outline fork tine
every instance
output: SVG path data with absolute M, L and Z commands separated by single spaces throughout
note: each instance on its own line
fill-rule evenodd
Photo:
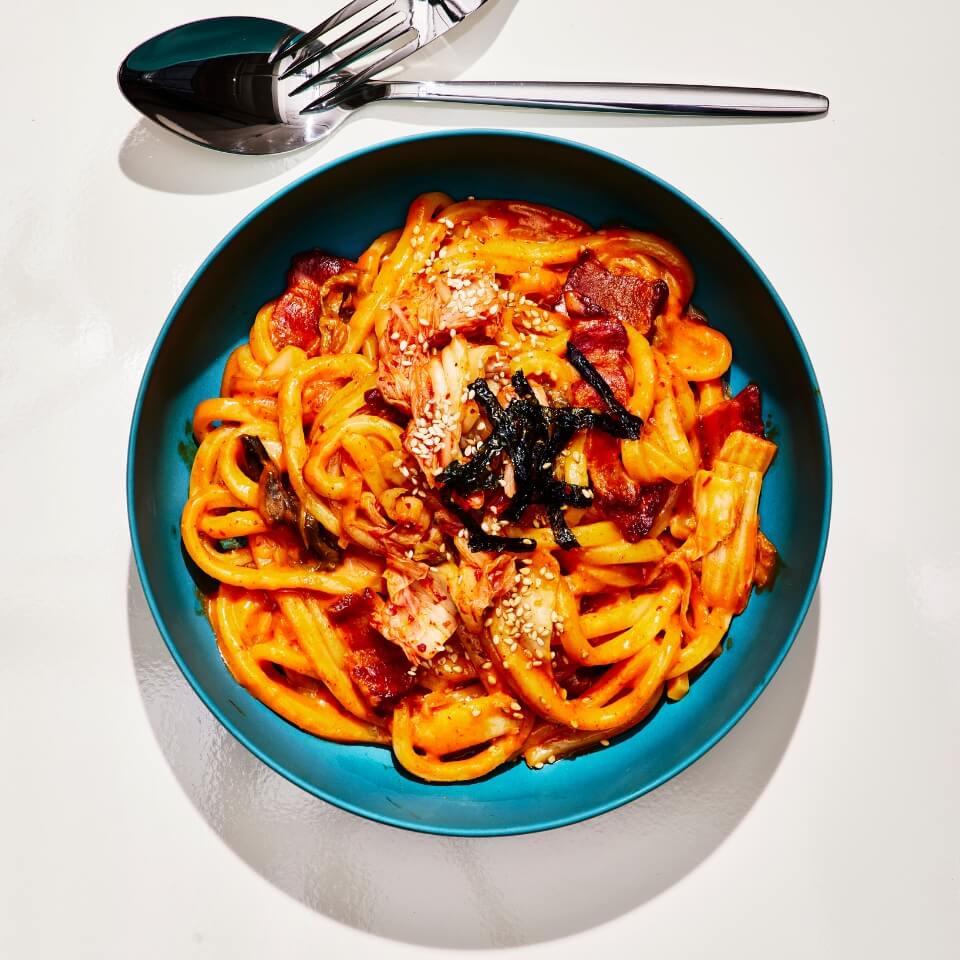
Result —
M 415 37 L 399 48 L 345 81 L 341 81 L 334 88 L 301 109 L 300 114 L 312 112 L 322 109 L 335 106 L 348 96 L 354 90 L 376 74 L 385 70 L 418 49 L 419 39 Z
M 289 42 L 295 37 L 299 36 L 299 31 L 295 28 L 291 28 L 278 40 L 276 45 L 268 55 L 267 62 L 272 64 L 276 58 Z
M 320 49 L 312 53 L 308 51 L 306 55 L 299 58 L 281 73 L 279 79 L 285 79 L 309 65 L 319 60 L 360 36 L 374 27 L 378 26 L 395 15 L 397 11 L 391 2 L 342 36 L 325 45 Z
M 303 108 L 300 113 L 314 112 L 319 109 L 335 106 L 373 76 L 387 69 L 417 50 L 419 42 L 418 38 L 414 38 L 393 52 L 389 53 L 360 72 L 344 81 L 340 81 L 335 87 Z
M 326 31 L 331 29 L 373 4 L 377 0 L 353 0 L 331 15 L 316 27 L 304 34 L 296 42 L 286 49 L 282 49 L 276 53 L 276 57 L 285 56 L 293 56 L 315 40 Z
M 323 69 L 291 91 L 289 95 L 293 96 L 327 80 L 335 73 L 361 57 L 378 49 L 407 33 L 410 28 L 408 24 L 402 23 L 385 31 L 360 49 L 351 51 L 333 64 Z M 415 38 L 402 48 L 404 56 L 416 49 L 419 42 L 419 38 Z M 335 87 L 329 94 L 337 92 Z M 353 79 L 348 82 L 353 86 Z

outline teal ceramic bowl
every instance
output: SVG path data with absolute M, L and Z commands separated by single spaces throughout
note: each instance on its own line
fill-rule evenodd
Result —
M 428 833 L 481 836 L 524 833 L 565 825 L 603 813 L 654 789 L 701 756 L 737 722 L 769 682 L 798 632 L 814 593 L 827 538 L 831 488 L 829 443 L 823 405 L 807 354 L 786 308 L 750 256 L 710 215 L 669 185 L 625 160 L 565 141 L 511 133 L 459 132 L 400 140 L 354 154 L 312 172 L 275 195 L 246 218 L 218 246 L 193 276 L 166 320 L 146 368 L 133 416 L 128 459 L 128 507 L 134 554 L 148 602 L 170 652 L 196 692 L 225 727 L 266 764 L 307 791 L 342 808 L 379 821 Z M 431 189 L 457 196 L 520 198 L 563 208 L 595 225 L 616 221 L 663 234 L 677 243 L 692 261 L 698 281 L 693 300 L 734 345 L 733 390 L 754 379 L 763 389 L 765 413 L 781 449 L 763 487 L 761 525 L 781 551 L 785 564 L 773 591 L 755 596 L 731 630 L 736 642 L 708 668 L 681 702 L 663 705 L 648 722 L 601 750 L 533 772 L 518 763 L 479 781 L 460 785 L 428 785 L 403 774 L 384 748 L 339 745 L 313 738 L 275 715 L 235 683 L 221 660 L 182 552 L 177 523 L 187 490 L 191 415 L 198 400 L 215 395 L 228 351 L 246 338 L 257 308 L 281 292 L 291 255 L 312 246 L 355 258 L 376 235 L 401 223 L 411 198 Z

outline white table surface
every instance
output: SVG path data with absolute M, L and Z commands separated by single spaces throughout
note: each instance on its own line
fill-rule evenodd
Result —
M 420 76 L 490 79 L 636 79 L 794 86 L 826 92 L 834 104 L 827 120 L 780 124 L 660 122 L 403 104 L 373 107 L 320 149 L 286 158 L 234 158 L 201 151 L 140 120 L 115 89 L 114 69 L 128 48 L 162 28 L 202 16 L 256 12 L 305 26 L 319 19 L 325 3 L 107 0 L 88 5 L 52 0 L 6 5 L 0 92 L 3 122 L 0 352 L 3 524 L 0 732 L 0 958 L 405 957 L 514 949 L 525 957 L 646 956 L 664 958 L 957 957 L 960 932 L 960 646 L 956 395 L 951 382 L 960 352 L 956 298 L 958 199 L 956 16 L 949 3 L 687 1 L 681 4 L 493 0 L 475 27 L 416 64 Z M 551 132 L 620 153 L 674 183 L 714 213 L 757 258 L 793 312 L 819 375 L 831 427 L 836 481 L 831 538 L 819 592 L 794 650 L 755 708 L 708 756 L 654 794 L 592 822 L 541 835 L 489 840 L 431 838 L 370 823 L 311 798 L 265 768 L 219 727 L 177 672 L 147 611 L 131 557 L 123 497 L 126 439 L 133 401 L 151 344 L 178 292 L 207 252 L 253 206 L 317 164 L 385 138 L 431 129 L 475 125 Z

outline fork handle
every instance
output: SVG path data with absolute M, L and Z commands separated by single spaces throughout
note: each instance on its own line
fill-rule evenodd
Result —
M 483 104 L 661 115 L 705 115 L 723 117 L 796 117 L 821 115 L 827 112 L 830 102 L 822 95 L 801 91 L 728 86 L 634 83 L 495 81 L 416 81 L 388 82 L 384 83 L 386 99 L 424 100 Z

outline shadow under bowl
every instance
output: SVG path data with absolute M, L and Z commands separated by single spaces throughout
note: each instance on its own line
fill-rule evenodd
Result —
M 171 654 L 199 696 L 226 728 L 267 765 L 309 792 L 347 810 L 389 824 L 430 833 L 479 836 L 526 833 L 576 822 L 609 810 L 657 787 L 701 756 L 731 728 L 761 693 L 789 650 L 813 597 L 826 545 L 831 497 L 830 450 L 824 409 L 809 358 L 786 308 L 750 256 L 712 217 L 668 184 L 622 159 L 565 141 L 526 134 L 466 131 L 413 137 L 357 152 L 310 173 L 272 197 L 241 222 L 202 264 L 169 314 L 148 362 L 133 416 L 128 459 L 128 508 L 134 555 L 150 608 Z M 779 549 L 784 565 L 772 591 L 754 595 L 745 613 L 734 620 L 729 647 L 696 681 L 683 701 L 662 705 L 649 722 L 617 739 L 612 746 L 534 772 L 517 763 L 477 782 L 433 786 L 403 775 L 386 749 L 321 741 L 287 723 L 237 685 L 223 664 L 180 545 L 179 518 L 186 495 L 193 443 L 189 424 L 198 401 L 217 395 L 225 357 L 247 335 L 257 309 L 282 291 L 291 256 L 310 247 L 356 258 L 375 236 L 402 223 L 411 199 L 433 189 L 453 195 L 522 199 L 566 210 L 595 225 L 616 222 L 660 233 L 677 244 L 691 260 L 698 280 L 693 301 L 733 343 L 732 389 L 757 381 L 779 451 L 765 481 L 760 511 L 761 527 Z

